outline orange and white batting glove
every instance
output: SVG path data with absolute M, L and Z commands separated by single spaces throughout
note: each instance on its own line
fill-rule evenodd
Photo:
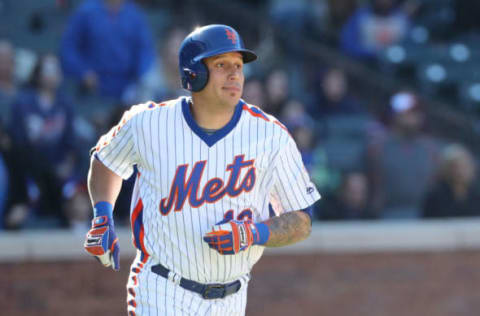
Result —
M 119 260 L 119 250 L 118 239 L 114 230 L 114 224 L 112 216 L 113 206 L 107 202 L 98 202 L 94 208 L 94 218 L 92 221 L 92 227 L 87 234 L 84 245 L 85 250 L 94 257 L 102 264 L 106 267 L 112 267 L 112 270 L 119 271 L 120 267 Z
M 253 245 L 264 245 L 268 240 L 270 232 L 267 225 L 263 223 L 254 223 L 250 220 L 238 221 L 240 220 L 223 220 L 214 226 L 213 226 L 211 231 L 209 232 L 203 237 L 204 241 L 208 243 L 209 247 L 217 251 L 223 255 L 233 255 L 246 250 Z

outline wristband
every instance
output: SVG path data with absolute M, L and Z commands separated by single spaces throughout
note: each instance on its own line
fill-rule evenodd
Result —
M 301 211 L 305 213 L 309 216 L 311 225 L 314 223 L 312 223 L 313 221 L 313 207 L 311 206 L 306 208 L 301 210 Z
M 257 245 L 264 245 L 268 240 L 270 235 L 270 231 L 268 227 L 265 223 L 261 222 L 255 224 L 257 231 L 258 237 L 258 241 L 254 243 Z
M 111 203 L 104 201 L 102 201 L 95 204 L 93 210 L 93 216 L 95 217 L 102 216 L 106 216 L 110 219 L 114 218 L 113 217 L 113 206 Z

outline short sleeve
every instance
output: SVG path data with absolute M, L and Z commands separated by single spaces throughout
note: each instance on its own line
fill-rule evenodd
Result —
M 135 144 L 135 139 L 132 127 L 133 122 L 130 111 L 126 111 L 120 122 L 116 125 L 107 133 L 100 138 L 94 150 L 95 158 L 101 161 L 105 166 L 124 179 L 128 179 L 133 173 L 133 167 L 137 162 L 137 152 Z
M 276 213 L 280 213 L 304 209 L 312 205 L 321 198 L 317 189 L 310 179 L 302 160 L 301 155 L 293 139 L 289 136 L 288 142 L 280 151 L 277 157 L 273 173 L 274 182 L 270 194 L 270 200 Z

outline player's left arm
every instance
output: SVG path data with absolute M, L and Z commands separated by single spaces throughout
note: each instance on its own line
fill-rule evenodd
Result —
M 288 212 L 265 221 L 255 223 L 250 220 L 233 220 L 225 219 L 215 225 L 212 230 L 205 235 L 203 239 L 213 249 L 224 255 L 232 255 L 244 251 L 253 245 L 261 245 L 267 247 L 280 247 L 296 243 L 305 239 L 310 235 L 311 229 L 311 214 L 310 209 Z
M 252 222 L 252 220 L 223 220 L 215 225 L 203 238 L 211 248 L 222 254 L 234 254 L 247 249 L 253 245 L 272 247 L 279 247 L 289 245 L 306 239 L 311 234 L 311 223 L 312 213 L 310 207 L 320 198 L 319 194 L 310 179 L 302 162 L 301 156 L 293 140 L 288 136 L 288 143 L 279 154 L 276 166 L 273 170 L 274 182 L 271 197 L 278 197 L 281 208 L 280 215 L 261 222 Z
M 280 152 L 276 163 L 276 167 L 274 172 L 275 180 L 272 190 L 273 196 L 280 209 L 289 210 L 276 212 L 278 215 L 270 218 L 256 225 L 259 229 L 259 233 L 266 236 L 259 239 L 265 241 L 263 245 L 267 247 L 279 247 L 294 244 L 307 238 L 311 232 L 313 212 L 313 205 L 320 197 L 303 164 L 301 155 L 292 137 L 289 135 L 287 143 Z
M 305 210 L 301 210 L 284 213 L 279 216 L 273 217 L 264 222 L 268 229 L 268 238 L 264 246 L 269 247 L 280 247 L 293 244 L 301 241 L 307 238 L 311 234 L 312 221 L 309 208 Z

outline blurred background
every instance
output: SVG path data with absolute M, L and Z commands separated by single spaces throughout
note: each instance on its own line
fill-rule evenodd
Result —
M 459 0 L 95 0 L 0 0 L 0 273 L 0 306 L 11 315 L 55 315 L 60 313 L 117 315 L 125 311 L 124 284 L 133 250 L 124 252 L 123 274 L 105 272 L 82 253 L 81 242 L 90 225 L 91 211 L 86 185 L 90 149 L 132 104 L 175 98 L 188 93 L 180 88 L 177 51 L 182 40 L 195 26 L 213 23 L 229 24 L 239 31 L 246 45 L 259 55 L 259 61 L 245 66 L 246 80 L 243 99 L 274 115 L 285 124 L 296 141 L 308 171 L 323 197 L 315 206 L 313 234 L 297 254 L 293 248 L 266 256 L 255 268 L 247 315 L 392 315 L 477 315 L 480 273 L 473 267 L 479 262 L 480 192 L 478 168 L 480 149 L 480 5 L 477 1 Z M 115 222 L 128 241 L 130 194 L 134 182 L 125 180 L 115 211 Z M 279 291 L 289 278 L 296 284 L 291 290 Z M 78 277 L 67 290 L 65 274 Z M 403 309 L 410 300 L 415 301 L 409 314 Z M 101 300 L 106 300 L 117 309 L 111 310 Z M 54 295 L 44 289 L 58 287 Z

